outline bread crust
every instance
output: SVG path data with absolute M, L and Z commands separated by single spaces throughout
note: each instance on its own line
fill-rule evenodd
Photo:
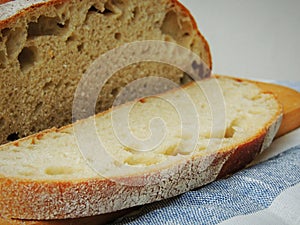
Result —
M 251 162 L 253 161 L 256 156 L 262 152 L 267 148 L 268 148 L 276 134 L 281 124 L 282 119 L 282 115 L 279 115 L 275 121 L 267 127 L 266 131 L 263 131 L 250 141 L 243 144 L 241 148 L 232 149 L 230 152 L 227 160 L 222 167 L 222 168 L 218 175 L 217 179 L 223 178 L 231 174 L 240 170 L 245 167 Z
M 0 4 L 3 4 L 10 1 L 12 0 L 0 0 Z

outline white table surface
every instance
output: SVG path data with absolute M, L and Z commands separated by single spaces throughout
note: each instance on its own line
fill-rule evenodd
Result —
M 300 0 L 253 0 L 249 1 L 245 0 L 180 0 L 193 14 L 197 22 L 199 28 L 209 42 L 213 57 L 213 72 L 221 74 L 250 78 L 300 81 Z

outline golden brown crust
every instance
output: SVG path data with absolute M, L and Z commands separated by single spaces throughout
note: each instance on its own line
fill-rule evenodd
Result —
M 0 4 L 3 4 L 10 1 L 12 0 L 0 0 Z
M 237 148 L 232 150 L 231 152 L 226 152 L 222 154 L 228 155 L 228 159 L 223 166 L 218 176 L 218 179 L 221 178 L 225 177 L 231 174 L 240 170 L 253 161 L 254 158 L 260 153 L 264 139 L 266 135 L 265 131 L 264 133 L 263 133 L 259 135 L 251 141 L 242 145 Z

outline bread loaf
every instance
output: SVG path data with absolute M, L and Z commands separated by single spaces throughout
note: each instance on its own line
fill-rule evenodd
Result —
M 177 89 L 161 95 L 149 97 L 119 106 L 98 115 L 59 129 L 54 128 L 5 145 L 0 147 L 0 216 L 7 218 L 30 219 L 52 219 L 75 218 L 102 214 L 152 202 L 171 197 L 203 185 L 241 169 L 251 162 L 256 155 L 269 146 L 280 124 L 282 112 L 281 106 L 272 94 L 262 92 L 255 84 L 227 78 L 212 78 L 189 84 L 182 89 Z
M 94 60 L 103 53 L 127 43 L 144 40 L 159 40 L 173 42 L 191 50 L 202 58 L 210 69 L 212 65 L 208 44 L 198 30 L 194 20 L 186 8 L 174 0 L 159 0 L 155 1 L 147 0 L 20 0 L 16 1 L 0 1 L 0 8 L 0 102 L 0 144 L 23 137 L 54 126 L 58 127 L 71 123 L 72 119 L 72 105 L 74 93 L 79 81 L 83 74 Z M 185 80 L 183 72 L 169 65 L 151 62 L 144 62 L 129 66 L 118 72 L 106 82 L 97 102 L 96 112 L 110 108 L 114 99 L 122 87 L 134 80 L 142 77 L 153 76 L 164 77 L 179 84 Z

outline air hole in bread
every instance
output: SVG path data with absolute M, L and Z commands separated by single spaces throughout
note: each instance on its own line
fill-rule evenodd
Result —
M 190 35 L 193 28 L 189 22 L 183 18 L 179 17 L 177 13 L 173 11 L 169 11 L 166 15 L 160 28 L 162 33 L 166 35 L 166 37 L 172 38 L 174 42 L 174 40 L 185 47 L 189 47 L 193 40 L 192 35 Z
M 133 19 L 137 19 L 139 16 L 140 11 L 138 7 L 135 7 L 132 13 L 133 13 Z
M 185 84 L 191 81 L 191 80 L 190 76 L 186 73 L 184 72 L 183 76 L 180 78 L 180 84 Z
M 235 130 L 231 125 L 230 127 L 229 127 L 226 129 L 225 138 L 232 138 L 234 136 Z
M 51 81 L 46 82 L 43 87 L 44 92 L 45 91 L 53 89 L 51 88 L 55 86 L 54 85 L 53 81 L 49 80 Z
M 44 36 L 55 35 L 55 36 L 62 35 L 66 32 L 68 28 L 69 20 L 65 21 L 59 21 L 61 20 L 57 17 L 52 17 L 40 16 L 37 22 L 30 22 L 28 25 L 28 37 L 29 39 L 40 36 Z
M 106 15 L 114 13 L 109 9 L 106 7 L 105 7 L 104 11 L 99 10 L 98 8 L 93 5 L 93 6 L 90 7 L 88 11 L 88 13 L 97 13 L 105 15 Z
M 10 29 L 9 28 L 5 28 L 1 30 L 1 33 L 2 37 L 6 37 L 9 33 Z
M 93 13 L 93 12 L 100 13 L 102 12 L 98 9 L 93 5 L 94 6 L 91 6 L 88 10 L 88 12 Z
M 174 156 L 178 155 L 179 150 L 178 147 L 179 146 L 174 145 L 176 146 L 171 146 L 167 147 L 163 153 L 164 155 L 169 156 Z
M 4 50 L 3 50 L 1 51 L 0 52 L 0 68 L 5 68 L 7 64 L 7 58 Z
M 76 34 L 73 34 L 69 36 L 66 41 L 67 44 L 74 42 L 78 40 L 78 38 Z
M 17 132 L 13 133 L 9 135 L 8 134 L 7 141 L 14 141 L 19 139 L 19 134 L 20 133 Z
M 125 164 L 134 166 L 137 165 L 141 165 L 148 166 L 156 164 L 160 162 L 161 162 L 162 159 L 161 159 L 160 155 L 150 154 L 139 153 L 141 154 L 136 154 L 129 157 L 124 161 Z
M 254 100 L 258 100 L 262 98 L 260 95 L 251 95 L 253 96 L 248 95 L 244 97 L 248 98 L 246 99 Z
M 30 132 L 35 133 L 36 133 L 37 130 L 35 126 L 34 126 L 30 128 Z
M 20 51 L 23 47 L 26 41 L 26 34 L 23 29 L 19 28 L 15 28 L 14 30 L 9 30 L 9 31 L 6 43 L 6 51 L 9 58 L 12 58 L 18 55 Z
M 33 113 L 34 115 L 37 114 L 38 114 L 38 113 L 41 109 L 43 105 L 43 102 L 39 102 L 36 106 Z
M 116 6 L 112 5 L 109 1 L 104 4 L 104 8 L 103 6 L 99 6 L 99 7 L 95 5 L 91 6 L 88 11 L 86 15 L 85 21 L 84 24 L 88 23 L 88 21 L 92 18 L 90 17 L 101 16 L 109 16 L 115 14 L 115 10 L 114 7 Z
M 30 68 L 32 66 L 33 66 L 37 58 L 37 51 L 36 47 L 30 46 L 32 47 L 24 47 L 20 54 L 19 54 L 18 58 L 21 70 L 24 72 Z
M 238 119 L 236 119 L 232 121 L 230 125 L 230 126 L 227 127 L 225 134 L 225 138 L 233 138 L 235 133 L 236 133 L 236 129 L 238 128 Z
M 193 49 L 195 45 L 195 42 L 193 40 L 190 45 L 190 48 Z M 202 55 L 201 52 L 200 54 Z
M 29 176 L 27 177 L 32 176 L 35 174 L 34 171 L 21 171 L 19 172 L 18 172 L 20 176 L 26 176 L 24 177 Z
M 180 31 L 180 27 L 179 27 L 177 15 L 174 11 L 171 11 L 167 13 L 165 17 L 162 25 L 161 26 L 161 30 L 163 34 L 166 34 L 172 36 L 170 37 L 175 37 L 179 31 Z M 177 40 L 175 38 L 173 39 Z
M 117 32 L 118 33 L 115 33 L 114 37 L 116 40 L 120 40 L 121 38 L 121 33 Z
M 2 116 L 0 119 L 0 128 L 2 128 L 5 124 L 5 120 Z
M 164 41 L 168 42 L 172 42 L 172 40 L 173 40 L 171 36 L 168 35 L 164 37 Z
M 80 43 L 77 47 L 77 51 L 80 52 L 83 50 L 84 46 L 83 42 L 81 45 Z
M 113 14 L 113 10 L 112 12 L 109 8 L 105 7 L 105 9 L 102 13 L 102 14 L 107 15 Z
M 64 84 L 65 88 L 67 88 L 72 87 L 72 83 L 70 82 L 65 82 Z M 57 86 L 58 87 L 60 87 L 62 84 L 62 79 Z
M 75 172 L 73 168 L 64 166 L 51 166 L 53 167 L 49 167 L 45 169 L 45 174 L 52 176 L 59 175 L 64 175 L 71 174 Z
M 60 28 L 64 28 L 65 26 L 65 24 L 63 23 L 57 23 L 57 26 Z
M 111 95 L 114 97 L 116 97 L 119 92 L 119 88 L 115 88 L 111 91 Z

